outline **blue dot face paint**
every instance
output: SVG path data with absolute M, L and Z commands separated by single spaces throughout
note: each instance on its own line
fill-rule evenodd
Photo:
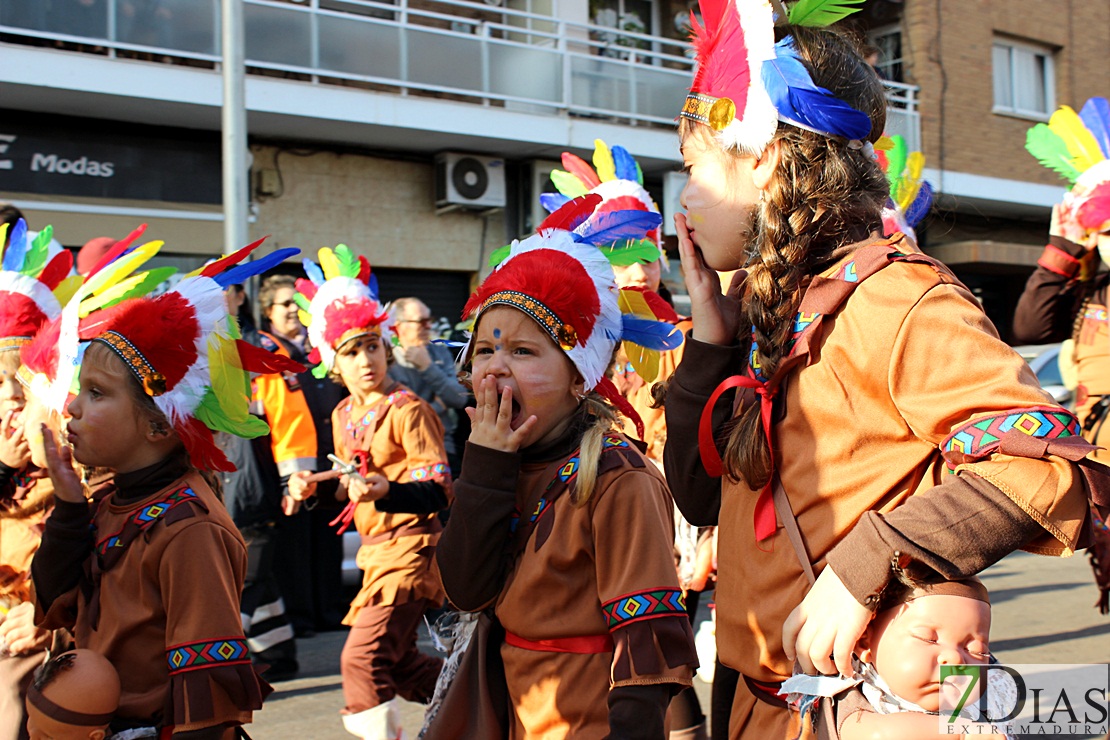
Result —
M 493 336 L 496 340 L 500 338 L 502 333 L 500 329 L 498 328 L 494 328 L 493 332 Z
M 495 345 L 495 351 L 501 351 L 502 349 L 502 345 L 498 344 L 499 345 Z

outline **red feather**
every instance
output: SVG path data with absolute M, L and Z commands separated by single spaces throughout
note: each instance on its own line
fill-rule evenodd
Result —
M 731 0 L 698 0 L 705 26 L 693 22 L 692 42 L 696 52 L 698 66 L 691 89 L 694 93 L 704 93 L 717 98 L 728 97 L 735 103 L 738 114 L 742 117 L 747 105 L 747 98 L 751 77 L 748 61 L 748 50 L 736 7 Z
M 1110 182 L 1097 185 L 1076 211 L 1076 217 L 1081 226 L 1091 231 L 1100 230 L 1103 224 L 1110 220 Z
M 61 320 L 60 317 L 43 325 L 29 344 L 23 346 L 20 351 L 20 362 L 35 373 L 41 373 L 52 379 L 56 376 L 58 357 L 58 346 Z
M 680 320 L 680 318 L 671 305 L 666 302 L 660 295 L 655 292 L 642 287 L 634 286 L 621 288 L 622 291 L 633 291 L 641 293 L 656 319 L 670 323 L 677 324 Z
M 67 250 L 64 250 L 56 255 L 49 261 L 40 274 L 38 279 L 50 289 L 53 290 L 67 277 L 73 266 L 74 262 L 72 253 Z
M 538 234 L 549 230 L 558 229 L 572 231 L 586 221 L 603 199 L 601 195 L 594 193 L 589 193 L 569 201 L 545 219 L 537 229 Z
M 358 257 L 360 268 L 357 280 L 363 284 L 368 284 L 371 273 L 371 265 L 366 256 L 360 254 Z
M 249 372 L 266 374 L 287 372 L 300 373 L 305 371 L 305 367 L 286 356 L 270 352 L 240 339 L 236 340 L 236 344 L 242 367 Z
M 174 425 L 175 430 L 189 454 L 191 464 L 195 469 L 224 472 L 233 472 L 237 470 L 215 443 L 212 433 L 206 425 L 194 416 L 190 416 L 185 420 Z
M 611 403 L 625 416 L 634 423 L 639 437 L 642 441 L 644 435 L 644 424 L 638 413 L 625 397 L 621 394 L 612 382 L 606 377 L 602 377 L 595 387 L 596 391 Z
M 31 298 L 20 293 L 5 291 L 0 291 L 0 337 L 33 337 L 47 320 L 47 316 Z
M 318 288 L 312 281 L 304 278 L 298 278 L 295 282 L 296 290 L 305 296 L 309 301 L 313 300 L 317 293 Z
M 464 317 L 470 317 L 492 294 L 506 290 L 517 291 L 534 298 L 553 312 L 562 322 L 570 324 L 576 331 L 579 345 L 584 345 L 592 333 L 600 308 L 600 303 L 592 280 L 581 263 L 560 250 L 537 249 L 514 257 L 489 276 L 471 297 L 464 309 Z
M 347 333 L 353 329 L 362 329 L 380 326 L 388 317 L 378 304 L 371 300 L 364 299 L 350 302 L 334 301 L 324 309 L 324 319 L 326 323 L 324 338 L 332 348 Z
M 268 238 L 268 235 L 204 267 L 201 271 L 201 275 L 207 277 L 213 277 L 219 274 L 242 261 Z
M 89 272 L 87 277 L 93 276 L 124 253 L 145 231 L 147 224 L 141 224 L 125 238 L 114 245 L 96 264 Z
M 561 156 L 561 160 L 563 165 L 566 170 L 577 177 L 587 189 L 592 189 L 600 185 L 600 181 L 596 173 L 592 167 L 578 156 L 568 152 L 564 152 Z

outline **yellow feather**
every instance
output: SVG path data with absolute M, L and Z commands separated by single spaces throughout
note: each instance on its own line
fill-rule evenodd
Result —
M 320 266 L 324 272 L 325 278 L 329 280 L 341 276 L 339 262 L 331 248 L 325 247 L 320 249 L 318 253 Z
M 913 202 L 920 190 L 925 158 L 923 154 L 915 151 L 908 155 L 905 173 L 898 183 L 896 201 L 900 208 L 904 211 Z
M 600 181 L 603 182 L 616 179 L 615 164 L 610 150 L 604 141 L 600 139 L 595 139 L 595 149 L 592 160 Z
M 6 223 L 0 224 L 0 258 L 2 258 L 7 237 L 8 223 L 4 222 Z
M 71 275 L 62 280 L 54 290 L 53 293 L 61 305 L 65 306 L 73 297 L 81 286 L 84 277 L 80 275 Z
M 78 313 L 79 317 L 84 318 L 117 296 L 131 289 L 146 277 L 146 273 L 142 272 L 128 277 L 111 286 L 107 286 L 98 291 L 95 297 L 89 297 L 81 302 Z
M 303 326 L 308 327 L 311 323 L 311 314 L 310 314 L 302 309 L 298 309 L 298 315 L 300 320 Z
M 619 294 L 618 301 L 621 312 L 625 314 L 632 314 L 641 318 L 652 319 L 656 318 L 645 298 L 642 292 L 631 290 L 624 290 L 622 289 Z
M 628 358 L 634 369 L 647 384 L 655 381 L 659 374 L 660 368 L 660 351 L 652 350 L 626 341 L 621 343 L 625 354 Z
M 81 287 L 79 294 L 82 298 L 100 293 L 121 281 L 137 269 L 157 253 L 163 244 L 163 241 L 153 241 L 139 247 L 132 252 L 118 259 L 93 276 Z
M 883 134 L 873 145 L 874 149 L 882 151 L 888 151 L 894 147 L 894 143 L 893 139 Z
M 1067 106 L 1063 106 L 1052 115 L 1049 123 L 1049 128 L 1063 139 L 1073 159 L 1073 164 L 1081 173 L 1104 159 L 1097 141 L 1083 123 L 1078 114 L 1071 108 Z

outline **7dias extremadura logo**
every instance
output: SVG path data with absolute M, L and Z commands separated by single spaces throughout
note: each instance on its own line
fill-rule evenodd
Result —
M 990 665 L 944 665 L 940 666 L 941 696 L 939 720 L 942 734 L 975 736 L 997 734 L 1067 737 L 1101 736 L 1108 731 L 1110 716 L 1108 701 L 1110 694 L 1110 664 L 1058 665 Z

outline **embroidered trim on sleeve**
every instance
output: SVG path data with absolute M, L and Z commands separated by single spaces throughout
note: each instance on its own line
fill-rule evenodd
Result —
M 977 419 L 957 427 L 941 444 L 942 454 L 955 453 L 974 458 L 982 458 L 997 451 L 1003 435 L 1014 430 L 1033 437 L 1053 439 L 1080 435 L 1080 424 L 1074 415 L 1059 407 L 1046 406 L 1011 410 L 995 415 Z M 954 466 L 949 461 L 949 468 Z
M 169 648 L 166 652 L 169 670 L 171 675 L 191 670 L 219 666 L 250 663 L 249 650 L 245 639 L 235 638 L 226 638 L 207 641 L 189 643 Z
M 610 632 L 635 622 L 663 617 L 678 616 L 686 617 L 685 599 L 680 589 L 666 588 L 659 588 L 634 593 L 611 600 L 601 605 Z
M 447 464 L 442 462 L 413 469 L 410 473 L 410 477 L 412 481 L 422 481 L 426 480 L 446 477 L 450 477 L 450 471 Z

